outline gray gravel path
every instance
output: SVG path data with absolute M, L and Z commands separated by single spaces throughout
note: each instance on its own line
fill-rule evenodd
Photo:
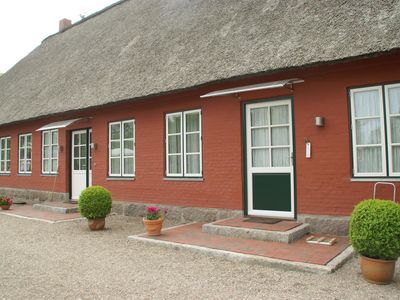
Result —
M 329 275 L 321 275 L 262 267 L 229 262 L 196 254 L 155 247 L 145 246 L 139 242 L 127 240 L 127 236 L 143 232 L 141 220 L 137 218 L 117 216 L 112 216 L 107 219 L 107 230 L 100 232 L 89 232 L 85 221 L 51 224 L 0 215 L 0 299 L 400 299 L 400 264 L 397 265 L 396 282 L 387 286 L 379 286 L 366 283 L 360 276 L 357 260 L 353 259 L 337 272 Z

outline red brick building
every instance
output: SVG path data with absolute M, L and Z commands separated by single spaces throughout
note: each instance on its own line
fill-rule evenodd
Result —
M 144 3 L 136 1 L 122 1 L 44 40 L 41 45 L 0 78 L 0 182 L 3 192 L 35 199 L 77 199 L 81 190 L 90 185 L 102 185 L 111 191 L 114 199 L 130 203 L 155 203 L 173 206 L 218 209 L 229 215 L 229 211 L 251 215 L 283 218 L 320 217 L 333 220 L 338 216 L 348 216 L 357 202 L 371 196 L 376 181 L 398 182 L 400 177 L 400 54 L 398 7 L 366 2 L 355 8 L 349 4 L 298 3 L 292 8 L 288 2 L 270 5 L 261 0 L 235 4 L 225 0 L 209 3 L 154 1 Z M 391 197 L 390 190 L 380 189 L 380 197 Z M 361 11 L 364 15 L 354 20 L 354 14 Z

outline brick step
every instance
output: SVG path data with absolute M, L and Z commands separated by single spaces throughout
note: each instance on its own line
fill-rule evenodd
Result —
M 37 210 L 63 214 L 77 213 L 78 211 L 78 205 L 73 203 L 53 202 L 43 202 L 45 203 L 35 204 L 34 203 L 33 208 Z
M 238 218 L 234 219 L 228 219 L 211 223 L 205 224 L 202 227 L 202 231 L 206 233 L 231 237 L 235 237 L 255 240 L 270 241 L 286 243 L 291 243 L 301 238 L 310 232 L 310 225 L 299 223 L 292 221 L 282 221 L 276 224 L 262 224 L 250 222 L 243 222 L 243 219 Z

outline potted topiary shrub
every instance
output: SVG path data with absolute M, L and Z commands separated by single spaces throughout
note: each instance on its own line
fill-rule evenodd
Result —
M 84 190 L 80 195 L 78 204 L 80 214 L 88 219 L 88 223 L 90 230 L 100 230 L 104 228 L 105 224 L 105 217 L 110 213 L 112 205 L 112 201 L 111 194 L 108 190 L 100 186 L 92 186 Z
M 0 197 L 0 208 L 3 210 L 9 210 L 9 209 L 13 203 L 12 199 L 8 197 L 4 196 L 5 197 Z
M 389 284 L 393 279 L 396 261 L 400 255 L 400 205 L 388 200 L 366 200 L 361 202 L 355 207 L 351 216 L 350 225 L 350 239 L 353 247 L 361 256 L 361 268 L 364 278 L 371 283 L 382 284 Z
M 167 214 L 167 209 L 161 210 L 160 208 L 153 206 L 148 206 L 144 209 L 146 210 L 145 215 L 143 222 L 146 228 L 147 234 L 147 235 L 152 236 L 156 236 L 161 234 L 161 230 L 165 215 Z

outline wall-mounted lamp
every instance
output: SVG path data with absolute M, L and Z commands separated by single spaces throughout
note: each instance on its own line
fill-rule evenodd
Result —
M 91 143 L 90 146 L 91 149 L 96 150 L 97 150 L 98 145 L 96 144 L 98 143 Z
M 315 126 L 320 127 L 324 127 L 325 125 L 325 118 L 321 116 L 317 116 L 316 118 L 315 116 Z

